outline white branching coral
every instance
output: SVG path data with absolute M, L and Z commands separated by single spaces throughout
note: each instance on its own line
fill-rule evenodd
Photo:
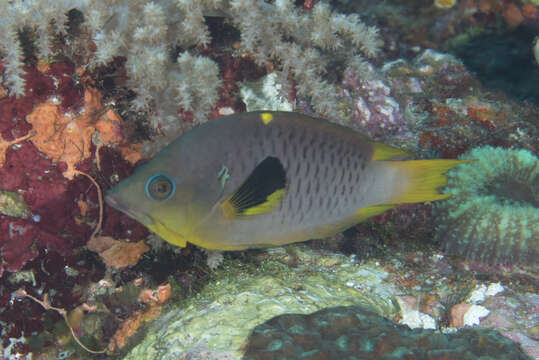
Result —
M 276 0 L 272 2 L 260 0 L 58 0 L 53 2 L 37 0 L 0 0 L 0 11 L 4 14 L 0 20 L 0 57 L 5 67 L 3 82 L 13 95 L 23 95 L 25 90 L 22 49 L 19 37 L 24 30 L 34 34 L 38 60 L 47 60 L 55 55 L 52 51 L 77 54 L 78 64 L 92 68 L 108 64 L 116 57 L 125 57 L 129 86 L 137 95 L 132 104 L 137 110 L 148 110 L 152 124 L 157 128 L 173 131 L 181 126 L 178 110 L 191 111 L 198 122 L 203 121 L 218 99 L 218 88 L 221 84 L 218 65 L 208 57 L 197 55 L 197 48 L 212 43 L 205 16 L 227 17 L 229 23 L 240 31 L 240 52 L 251 54 L 258 64 L 274 69 L 285 93 L 294 85 L 298 96 L 309 99 L 318 113 L 329 116 L 338 116 L 335 88 L 326 73 L 329 64 L 335 60 L 353 67 L 365 62 L 364 57 L 375 56 L 379 42 L 376 29 L 361 22 L 358 16 L 335 13 L 326 2 L 318 2 L 311 11 L 300 11 L 292 0 Z M 65 48 L 52 46 L 53 40 L 66 38 L 67 13 L 74 9 L 81 13 L 84 20 L 73 41 L 65 42 Z M 190 49 L 181 53 L 176 57 L 179 49 Z
M 301 12 L 288 0 L 276 0 L 273 5 L 258 0 L 231 0 L 229 12 L 232 16 L 232 20 L 241 31 L 241 44 L 244 49 L 254 54 L 260 64 L 277 66 L 278 79 L 294 78 L 298 97 L 310 97 L 316 112 L 327 116 L 338 117 L 336 90 L 333 84 L 323 78 L 331 58 L 340 57 L 350 66 L 356 67 L 364 62 L 362 55 L 372 58 L 376 53 L 380 42 L 376 28 L 364 25 L 356 15 L 346 15 L 334 13 L 326 3 L 318 2 L 310 12 Z
M 217 89 L 220 84 L 219 80 L 215 82 L 219 74 L 219 69 L 217 65 L 208 58 L 202 57 L 197 57 L 193 56 L 187 52 L 183 52 L 177 59 L 180 70 L 178 77 L 178 84 L 176 97 L 181 107 L 188 111 L 192 111 L 197 108 L 203 113 L 207 113 L 218 99 L 218 94 Z M 214 86 L 203 88 L 198 86 L 200 82 L 209 84 L 214 80 Z

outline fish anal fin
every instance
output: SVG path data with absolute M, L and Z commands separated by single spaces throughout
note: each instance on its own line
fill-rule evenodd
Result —
M 245 216 L 251 216 L 263 214 L 273 211 L 281 202 L 286 190 L 286 172 L 280 160 L 275 157 L 268 157 L 259 163 L 247 178 L 221 205 L 221 209 L 224 217 L 230 219 Z
M 355 212 L 355 218 L 354 218 L 357 223 L 364 221 L 367 219 L 380 214 L 395 207 L 397 205 L 372 205 L 374 206 L 370 206 L 363 208 L 360 209 Z

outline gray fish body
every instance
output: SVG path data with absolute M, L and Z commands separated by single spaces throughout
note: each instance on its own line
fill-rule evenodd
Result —
M 266 124 L 259 117 L 260 113 L 243 113 L 204 124 L 170 144 L 163 154 L 171 161 L 167 168 L 184 181 L 194 185 L 197 205 L 208 210 L 207 215 L 199 215 L 205 211 L 194 211 L 198 219 L 190 219 L 195 225 L 196 238 L 216 241 L 230 249 L 283 244 L 300 237 L 304 239 L 319 238 L 354 224 L 354 214 L 359 208 L 381 203 L 392 196 L 393 191 L 376 191 L 385 186 L 387 169 L 381 168 L 370 162 L 375 148 L 365 138 L 350 129 L 324 121 L 293 113 L 272 113 L 273 119 Z M 216 206 L 230 196 L 266 157 L 275 157 L 281 161 L 286 173 L 286 190 L 282 200 L 275 210 L 264 214 L 231 220 L 223 217 Z M 224 174 L 217 176 L 224 169 L 229 178 L 223 180 Z M 205 247 L 213 247 L 205 242 Z
M 232 246 L 256 245 L 278 245 L 298 236 L 306 238 L 319 238 L 335 232 L 334 227 L 342 228 L 353 225 L 354 213 L 362 207 L 383 202 L 384 193 L 373 191 L 376 187 L 377 175 L 382 169 L 376 170 L 370 161 L 374 147 L 361 136 L 347 128 L 296 114 L 277 113 L 269 124 L 254 120 L 252 115 L 240 114 L 233 119 L 200 130 L 203 147 L 210 151 L 202 157 L 213 160 L 211 167 L 215 176 L 222 164 L 228 168 L 230 177 L 222 191 L 218 182 L 212 186 L 208 186 L 214 179 L 205 179 L 205 187 L 212 188 L 214 204 L 226 199 L 247 177 L 260 162 L 269 156 L 280 159 L 285 170 L 287 183 L 286 192 L 279 206 L 273 212 L 231 222 L 220 216 L 215 210 L 201 229 L 201 236 L 208 238 L 220 237 Z M 365 171 L 370 164 L 369 171 Z
M 358 133 L 341 126 L 295 113 L 279 112 L 251 112 L 232 115 L 210 121 L 181 136 L 165 148 L 149 162 L 139 167 L 134 174 L 111 189 L 106 197 L 107 203 L 141 222 L 169 242 L 183 247 L 188 242 L 210 249 L 231 250 L 282 244 L 329 236 L 358 222 L 387 210 L 399 203 L 410 203 L 444 199 L 451 194 L 440 194 L 437 189 L 446 183 L 445 171 L 464 161 L 439 159 L 431 160 L 388 161 L 404 154 L 401 150 L 370 141 Z

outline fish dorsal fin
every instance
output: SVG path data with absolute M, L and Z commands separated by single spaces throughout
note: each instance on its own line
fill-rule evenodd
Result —
M 410 156 L 410 153 L 398 148 L 392 146 L 377 142 L 372 142 L 374 148 L 374 152 L 372 160 L 388 160 L 392 159 L 396 157 Z
M 255 168 L 252 172 L 237 190 L 236 190 L 221 204 L 221 208 L 225 217 L 230 219 L 240 216 L 249 216 L 267 213 L 275 209 L 282 199 L 286 188 L 286 172 L 280 160 L 275 157 L 267 157 L 260 163 Z

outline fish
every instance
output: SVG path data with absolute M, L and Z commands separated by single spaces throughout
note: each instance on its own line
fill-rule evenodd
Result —
M 292 112 L 257 111 L 240 113 L 218 118 L 202 124 L 177 138 L 146 163 L 138 167 L 131 176 L 121 181 L 106 193 L 106 203 L 141 223 L 171 244 L 182 247 L 189 243 L 211 250 L 240 250 L 281 245 L 313 239 L 325 238 L 403 203 L 413 203 L 445 199 L 452 194 L 439 193 L 438 189 L 446 184 L 446 172 L 453 167 L 467 161 L 448 159 L 416 160 L 400 160 L 409 153 L 400 149 L 374 141 L 351 129 L 328 121 Z

